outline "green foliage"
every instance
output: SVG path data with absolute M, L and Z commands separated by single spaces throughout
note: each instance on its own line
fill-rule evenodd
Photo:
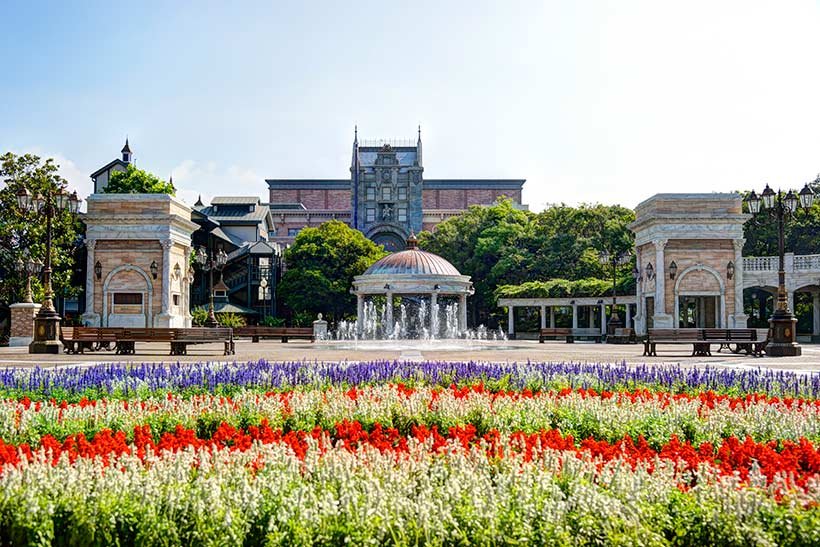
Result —
M 50 159 L 44 161 L 36 155 L 26 154 L 19 156 L 12 153 L 7 153 L 0 158 L 0 179 L 5 185 L 0 191 L 0 302 L 15 302 L 21 299 L 26 284 L 25 275 L 17 274 L 14 263 L 26 255 L 45 262 L 46 236 L 46 222 L 42 213 L 21 211 L 17 203 L 17 193 L 21 188 L 43 195 L 60 187 L 65 187 L 67 183 L 58 173 L 59 166 Z M 53 221 L 52 284 L 55 294 L 76 294 L 78 289 L 70 285 L 72 270 L 78 250 L 78 236 L 82 228 L 78 219 L 68 211 L 58 211 Z M 35 302 L 42 299 L 43 291 L 39 276 L 35 275 L 31 278 Z
M 244 326 L 247 324 L 245 317 L 241 314 L 227 312 L 225 313 L 216 313 L 215 315 L 218 322 L 221 327 L 225 327 L 234 328 Z M 191 310 L 192 320 L 192 325 L 198 327 L 204 326 L 208 316 L 208 310 L 204 307 L 196 307 Z
M 199 327 L 203 326 L 208 316 L 208 312 L 206 308 L 202 307 L 196 307 L 191 310 L 192 320 L 192 326 Z
M 247 324 L 245 316 L 241 314 L 229 312 L 217 313 L 216 316 L 218 322 L 221 327 L 234 328 L 245 326 Z
M 267 316 L 259 323 L 263 326 L 274 327 L 284 327 L 286 322 L 284 318 Z
M 495 298 L 552 298 L 575 297 L 599 297 L 612 296 L 612 282 L 608 280 L 589 278 L 577 280 L 556 279 L 545 281 L 532 281 L 517 285 L 503 285 L 498 287 L 495 292 Z M 627 294 L 634 293 L 635 283 L 631 277 L 622 277 L 616 285 L 616 293 L 621 294 Z
M 381 247 L 369 240 L 360 232 L 339 221 L 334 220 L 326 222 L 315 228 L 305 228 L 297 236 L 293 245 L 285 251 L 284 258 L 287 268 L 279 287 L 279 293 L 284 295 L 284 303 L 295 313 L 308 312 L 311 322 L 321 311 L 331 320 L 337 320 L 348 314 L 355 313 L 355 296 L 350 293 L 353 277 L 362 273 L 374 262 L 387 254 Z
M 175 195 L 175 187 L 171 183 L 163 181 L 154 175 L 141 169 L 136 168 L 133 164 L 129 164 L 124 172 L 116 171 L 112 172 L 108 185 L 104 188 L 104 193 L 121 194 L 166 194 Z
M 496 306 L 497 289 L 505 285 L 505 295 L 515 291 L 508 286 L 527 284 L 520 292 L 526 294 L 547 290 L 562 292 L 558 287 L 571 282 L 577 283 L 563 292 L 578 291 L 595 295 L 611 294 L 612 280 L 611 267 L 600 265 L 597 254 L 604 249 L 615 255 L 631 251 L 634 237 L 626 226 L 635 218 L 632 211 L 621 206 L 583 205 L 576 207 L 554 205 L 537 214 L 517 209 L 509 199 L 489 207 L 472 206 L 469 210 L 438 225 L 433 233 L 425 232 L 420 235 L 420 247 L 448 259 L 461 273 L 472 277 L 476 292 L 468 301 L 474 324 L 485 322 L 489 316 L 501 313 Z M 619 290 L 629 288 L 632 263 L 617 268 Z M 557 280 L 548 290 L 528 284 L 536 280 Z

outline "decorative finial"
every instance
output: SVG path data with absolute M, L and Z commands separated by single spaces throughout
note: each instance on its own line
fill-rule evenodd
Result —
M 418 139 L 420 142 L 421 138 L 421 127 L 419 123 L 418 128 Z
M 411 233 L 406 242 L 408 251 L 409 250 L 414 250 L 418 248 L 418 241 L 414 233 L 414 232 L 411 231 Z
M 199 194 L 197 201 L 195 204 L 196 207 L 203 207 L 204 205 L 201 199 L 201 194 Z
M 357 125 L 354 125 L 354 143 L 356 143 L 358 142 L 357 129 Z

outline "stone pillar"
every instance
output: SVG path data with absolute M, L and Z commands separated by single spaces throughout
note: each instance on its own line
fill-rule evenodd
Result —
M 394 324 L 393 317 L 393 292 L 386 292 L 386 311 L 385 318 L 387 325 L 383 326 L 384 331 L 389 337 L 392 333 Z M 435 295 L 431 300 L 431 316 L 433 311 L 432 309 L 435 302 Z
M 314 340 L 318 341 L 327 339 L 328 332 L 327 325 L 327 321 L 323 320 L 323 316 L 320 312 L 317 316 L 317 320 L 313 321 L 313 332 Z
M 82 323 L 88 326 L 100 326 L 100 316 L 94 310 L 96 274 L 95 275 L 94 266 L 96 262 L 95 255 L 96 239 L 87 239 L 85 243 L 87 250 L 86 278 L 85 311 L 81 317 Z
M 625 307 L 625 328 L 635 328 L 631 325 L 632 317 L 632 311 L 631 304 L 626 304 Z
M 655 309 L 654 318 L 654 326 L 657 328 L 674 328 L 674 318 L 666 312 L 665 287 L 666 276 L 665 269 L 665 248 L 668 242 L 668 239 L 657 239 L 652 241 L 655 247 L 655 286 L 654 305 Z
M 467 329 L 467 294 L 459 294 L 459 328 L 460 334 L 465 332 Z
M 508 336 L 512 339 L 514 336 L 514 308 L 511 304 L 508 308 Z
M 190 263 L 191 247 L 185 247 L 184 251 L 185 253 L 184 265 L 181 284 L 182 290 L 181 301 L 182 299 L 182 310 L 184 326 L 189 329 L 192 325 L 192 321 L 190 301 L 190 296 L 192 280 L 188 276 L 188 272 L 191 265 Z
M 599 307 L 600 307 L 600 314 L 601 324 L 600 329 L 602 335 L 606 335 L 607 330 L 606 317 L 606 305 L 602 303 Z
M 820 292 L 814 292 L 813 295 L 813 303 L 812 307 L 813 311 L 813 326 L 812 333 L 814 337 L 820 335 Z
M 636 281 L 636 303 L 637 301 L 635 316 L 635 324 L 633 328 L 637 331 L 642 320 L 642 308 L 641 303 L 643 299 L 643 279 L 645 275 L 644 268 L 642 261 L 642 256 L 639 247 L 635 246 L 635 253 L 636 267 L 639 273 L 639 277 Z
M 555 308 L 554 306 L 550 306 L 550 323 L 549 321 L 550 328 L 555 328 Z
M 743 306 L 743 281 L 744 277 L 742 251 L 745 239 L 739 238 L 733 240 L 734 252 L 734 291 L 733 295 L 734 299 L 734 313 L 732 319 L 733 328 L 746 328 L 748 319 Z
M 546 326 L 546 305 L 542 305 L 540 308 L 540 324 L 542 329 L 547 327 Z
M 33 341 L 34 325 L 34 319 L 42 305 L 34 303 L 17 303 L 9 306 L 11 315 L 9 347 L 23 346 L 27 346 Z
M 571 304 L 572 308 L 572 328 L 577 330 L 578 326 L 577 308 L 577 304 L 573 303 Z
M 588 327 L 590 328 L 594 328 L 594 307 L 592 306 L 587 306 L 588 314 L 589 314 L 588 319 Z
M 361 336 L 364 326 L 363 322 L 364 320 L 364 295 L 360 294 L 357 294 L 357 313 L 356 326 L 357 334 Z
M 170 251 L 174 241 L 168 239 L 164 239 L 160 241 L 162 247 L 161 294 L 161 308 L 160 312 L 154 319 L 154 325 L 158 327 L 167 328 L 172 326 L 172 316 L 169 309 L 169 304 L 171 288 L 170 267 Z
M 794 291 L 790 290 L 787 290 L 787 299 L 788 307 L 793 315 L 795 310 L 794 305 Z

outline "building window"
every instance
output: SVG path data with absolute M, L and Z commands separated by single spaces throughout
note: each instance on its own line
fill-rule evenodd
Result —
M 399 208 L 398 209 L 398 221 L 401 222 L 406 222 L 407 220 L 407 208 L 401 207 Z
M 374 222 L 375 220 L 375 208 L 367 208 L 366 211 L 366 221 L 369 222 Z
M 301 229 L 299 228 L 288 228 L 288 236 L 297 236 Z
M 366 191 L 366 200 L 369 201 L 374 201 L 376 198 L 376 191 L 374 186 L 367 186 Z
M 178 294 L 174 294 L 173 297 L 173 306 L 178 307 L 180 306 L 180 295 Z
M 407 199 L 407 188 L 405 187 L 399 187 L 397 190 L 397 199 L 402 201 Z
M 386 185 L 382 187 L 382 200 L 391 200 L 392 198 L 392 189 L 390 186 Z

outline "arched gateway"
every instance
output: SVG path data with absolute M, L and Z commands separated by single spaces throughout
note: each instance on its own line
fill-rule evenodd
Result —
M 448 336 L 461 336 L 467 329 L 466 297 L 474 292 L 469 276 L 461 275 L 453 265 L 440 256 L 418 249 L 416 237 L 412 233 L 407 240 L 407 249 L 387 256 L 376 262 L 361 275 L 354 277 L 352 292 L 357 295 L 357 332 L 362 333 L 366 328 L 367 310 L 379 306 L 382 312 L 378 314 L 379 329 L 385 338 L 396 334 L 396 298 L 400 298 L 399 313 L 404 314 L 406 305 L 422 309 L 422 314 L 414 313 L 413 317 L 420 318 L 421 324 L 411 325 L 411 329 L 423 330 L 434 338 L 440 337 L 444 327 L 450 322 L 440 316 L 449 309 L 457 314 L 457 332 L 443 333 Z M 402 335 L 421 336 L 420 332 L 409 332 Z M 402 329 L 406 324 L 398 322 Z

